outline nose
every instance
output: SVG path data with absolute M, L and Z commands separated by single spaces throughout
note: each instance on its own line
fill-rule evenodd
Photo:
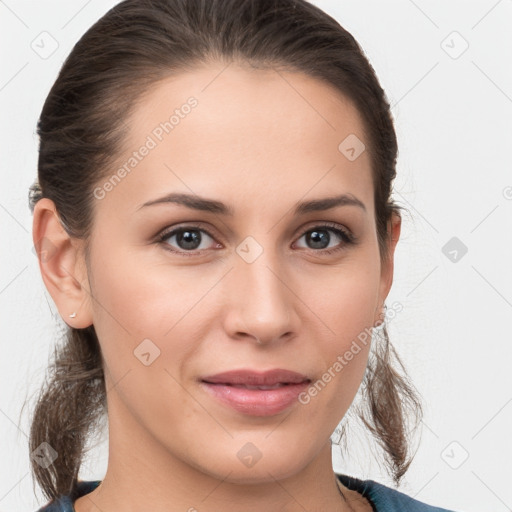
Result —
M 273 344 L 287 340 L 296 332 L 296 318 L 293 301 L 295 297 L 288 273 L 284 272 L 283 267 L 276 264 L 276 259 L 269 256 L 265 250 L 256 260 L 250 263 L 236 256 L 235 267 L 229 274 L 227 287 L 228 301 L 228 311 L 225 318 L 225 328 L 228 335 L 233 339 L 249 339 L 258 344 L 263 345 Z

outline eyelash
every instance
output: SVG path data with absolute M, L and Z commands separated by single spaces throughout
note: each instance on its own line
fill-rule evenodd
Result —
M 310 249 L 314 252 L 317 252 L 328 255 L 344 250 L 347 246 L 356 244 L 358 240 L 357 237 L 350 232 L 341 228 L 336 223 L 326 223 L 317 225 L 305 231 L 299 238 L 301 238 L 306 234 L 316 230 L 326 229 L 328 231 L 332 231 L 343 240 L 343 244 L 334 248 L 328 249 L 318 249 L 320 250 Z M 215 237 L 209 233 L 210 232 L 199 225 L 190 224 L 192 225 L 182 226 L 161 232 L 157 237 L 157 242 L 163 245 L 164 250 L 187 257 L 199 256 L 205 250 L 190 250 L 190 251 L 170 249 L 169 244 L 165 243 L 165 240 L 178 233 L 190 230 L 197 230 L 207 234 L 210 238 L 215 239 Z

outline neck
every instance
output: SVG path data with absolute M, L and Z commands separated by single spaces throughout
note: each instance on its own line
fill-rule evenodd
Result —
M 120 404 L 109 403 L 109 458 L 107 470 L 102 482 L 94 491 L 75 501 L 75 512 L 89 512 L 121 510 L 125 512 L 139 512 L 146 509 L 155 512 L 204 512 L 221 510 L 225 512 L 262 512 L 299 512 L 310 511 L 347 512 L 353 510 L 347 489 L 343 489 L 344 498 L 341 494 L 332 466 L 331 444 L 329 439 L 309 462 L 304 464 L 286 465 L 267 457 L 265 471 L 261 471 L 265 456 L 258 463 L 260 471 L 258 478 L 241 480 L 234 471 L 223 472 L 217 468 L 205 468 L 195 467 L 186 460 L 187 453 L 179 454 L 172 452 L 154 437 L 129 414 L 121 414 Z M 208 438 L 197 442 L 204 442 L 207 451 Z

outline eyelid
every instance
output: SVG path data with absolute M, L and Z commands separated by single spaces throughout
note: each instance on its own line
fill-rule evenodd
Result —
M 317 228 L 322 229 L 320 228 L 327 229 L 331 229 L 335 231 L 340 231 L 348 237 L 352 241 L 357 241 L 357 237 L 352 233 L 352 231 L 343 225 L 335 222 L 329 221 L 314 221 L 306 228 L 301 228 L 301 237 L 308 232 L 313 230 Z

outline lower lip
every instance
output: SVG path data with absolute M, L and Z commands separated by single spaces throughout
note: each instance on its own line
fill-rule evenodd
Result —
M 298 395 L 309 386 L 309 382 L 305 382 L 298 384 L 289 384 L 275 389 L 261 390 L 250 389 L 222 384 L 215 384 L 202 381 L 201 384 L 209 393 L 223 403 L 242 413 L 255 416 L 268 416 L 277 414 L 285 410 L 298 400 Z

